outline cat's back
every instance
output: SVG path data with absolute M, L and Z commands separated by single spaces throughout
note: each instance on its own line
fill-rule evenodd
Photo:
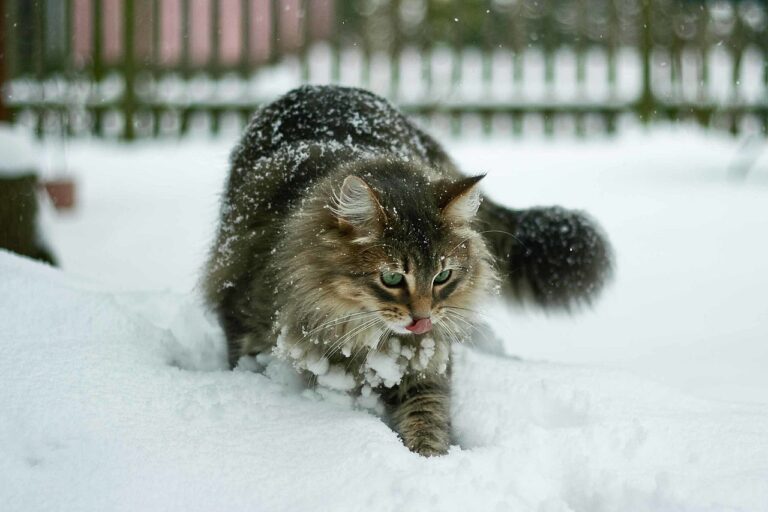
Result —
M 386 100 L 366 90 L 351 87 L 306 85 L 293 90 L 258 111 L 251 121 L 241 142 L 233 154 L 233 168 L 252 168 L 254 162 L 290 148 L 310 145 L 360 152 L 384 153 L 392 157 L 407 160 L 419 159 L 432 164 L 440 164 L 434 160 L 448 160 L 439 145 L 420 130 Z

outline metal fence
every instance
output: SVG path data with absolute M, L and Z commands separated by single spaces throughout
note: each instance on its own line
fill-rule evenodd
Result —
M 623 120 L 646 122 L 663 119 L 689 121 L 735 132 L 768 132 L 768 7 L 764 1 L 576 0 L 2 0 L 5 79 L 2 102 L 18 122 L 34 125 L 39 134 L 90 134 L 128 139 L 240 128 L 258 105 L 301 83 L 333 82 L 366 87 L 385 95 L 426 124 L 435 123 L 461 134 L 471 126 L 484 133 L 499 132 L 519 133 L 534 128 L 550 133 L 565 131 L 583 134 L 616 130 Z

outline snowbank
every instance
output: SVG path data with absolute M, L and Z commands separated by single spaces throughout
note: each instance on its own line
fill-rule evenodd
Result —
M 48 267 L 0 251 L 0 502 L 4 511 L 196 510 L 510 510 L 547 512 L 768 510 L 768 406 L 731 405 L 694 399 L 613 370 L 530 362 L 463 349 L 456 351 L 453 419 L 458 443 L 445 458 L 425 459 L 410 453 L 379 419 L 342 401 L 324 399 L 320 393 L 302 390 L 280 366 L 270 365 L 265 373 L 226 371 L 221 334 L 189 294 L 109 292 Z
M 33 173 L 38 173 L 40 169 L 39 150 L 30 131 L 20 127 L 14 127 L 5 123 L 0 123 L 0 177 L 13 177 Z

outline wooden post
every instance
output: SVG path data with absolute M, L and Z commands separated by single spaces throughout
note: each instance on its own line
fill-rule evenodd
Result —
M 7 63 L 9 58 L 6 53 L 9 46 L 7 42 L 8 33 L 6 19 L 7 12 L 6 7 L 6 0 L 0 0 L 0 122 L 12 122 L 12 114 L 5 102 L 4 89 L 4 85 L 8 76 Z
M 93 0 L 91 7 L 92 33 L 92 57 L 91 80 L 98 84 L 104 78 L 105 72 L 103 60 L 103 11 L 102 0 Z M 93 131 L 98 136 L 102 135 L 103 131 L 103 117 L 104 109 L 98 105 L 92 109 L 93 114 Z
M 654 100 L 651 85 L 651 64 L 652 38 L 651 26 L 652 20 L 652 4 L 651 0 L 641 0 L 641 13 L 640 18 L 642 26 L 641 35 L 642 85 L 642 92 L 637 107 L 638 114 L 642 122 L 648 123 L 652 117 L 654 106 Z
M 135 21 L 134 0 L 123 0 L 123 20 L 124 24 L 123 37 L 123 67 L 122 72 L 124 80 L 124 89 L 122 101 L 122 106 L 124 119 L 123 138 L 130 141 L 135 138 L 134 116 L 136 107 L 135 80 L 136 71 L 134 59 L 135 53 L 134 41 L 135 27 Z

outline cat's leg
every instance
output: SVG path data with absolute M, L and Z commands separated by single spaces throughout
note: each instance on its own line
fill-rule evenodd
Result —
M 382 397 L 388 408 L 393 427 L 397 431 L 406 447 L 412 451 L 424 456 L 442 455 L 447 453 L 450 443 L 450 379 L 448 375 L 437 375 L 419 378 L 407 376 L 399 386 L 387 390 Z
M 230 369 L 235 369 L 241 356 L 255 356 L 262 352 L 270 352 L 274 344 L 270 324 L 266 322 L 245 322 L 234 315 L 227 315 L 225 314 L 220 316 L 220 323 L 222 326 L 226 337 L 227 345 L 227 354 Z

